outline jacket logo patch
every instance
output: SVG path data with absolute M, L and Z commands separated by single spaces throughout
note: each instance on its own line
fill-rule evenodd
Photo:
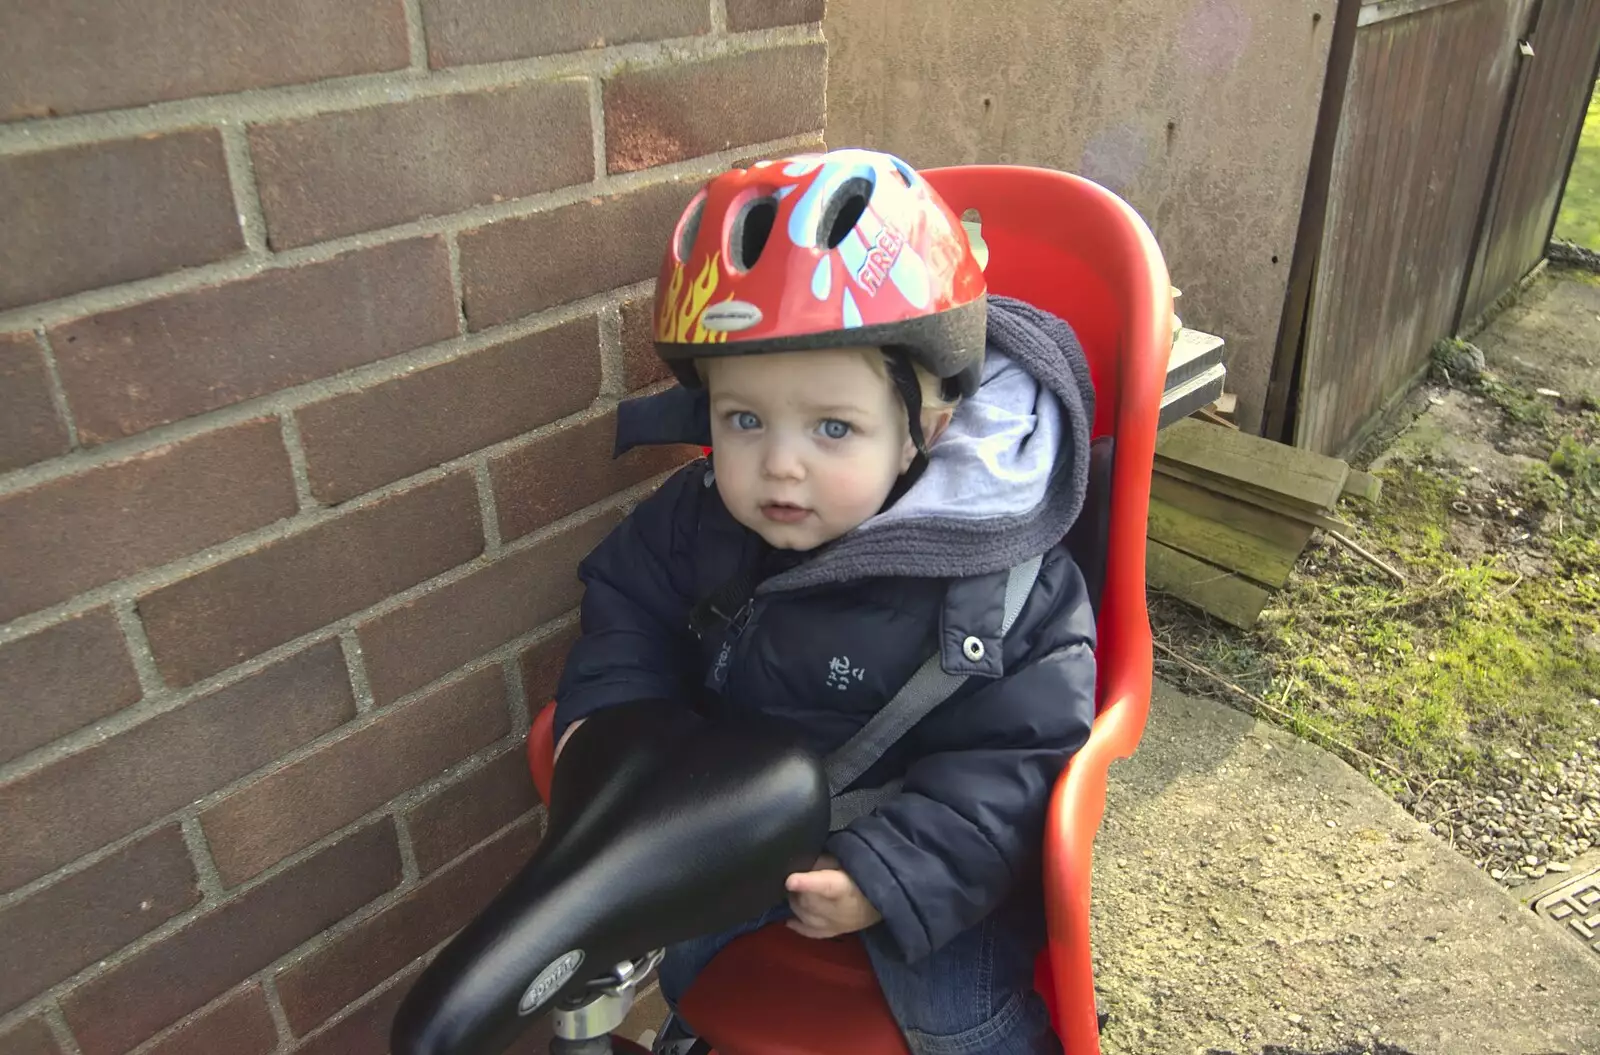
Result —
M 865 673 L 865 668 L 853 667 L 848 656 L 837 656 L 830 661 L 830 668 L 826 683 L 827 687 L 842 691 L 846 691 L 850 686 L 852 677 L 857 684 L 863 681 Z

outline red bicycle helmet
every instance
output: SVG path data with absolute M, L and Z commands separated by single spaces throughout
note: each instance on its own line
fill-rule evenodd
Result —
M 882 152 L 848 149 L 761 162 L 714 177 L 692 200 L 677 223 L 661 269 L 656 294 L 656 349 L 687 387 L 701 384 L 692 361 L 698 358 L 854 346 L 877 346 L 922 365 L 963 397 L 975 392 L 981 377 L 986 327 L 985 278 L 958 217 L 923 178 L 902 160 Z

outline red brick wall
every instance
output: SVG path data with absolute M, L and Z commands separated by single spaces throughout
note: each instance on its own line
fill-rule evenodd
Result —
M 700 180 L 737 160 L 820 143 L 826 60 L 819 0 L 140 0 L 0 4 L 0 951 L 0 1051 L 7 1055 L 380 1054 L 395 1001 L 424 958 L 485 902 L 539 839 L 539 811 L 519 753 L 531 709 L 547 697 L 574 629 L 575 562 L 682 454 L 607 457 L 616 400 L 663 379 L 647 343 L 651 280 L 670 222 Z

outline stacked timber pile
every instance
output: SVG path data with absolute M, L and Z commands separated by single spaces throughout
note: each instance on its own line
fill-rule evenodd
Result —
M 1273 590 L 1283 587 L 1314 531 L 1322 528 L 1346 542 L 1349 528 L 1333 516 L 1340 498 L 1345 492 L 1376 500 L 1378 480 L 1339 460 L 1289 447 L 1204 420 L 1184 418 L 1159 432 L 1147 536 L 1147 584 L 1198 607 L 1237 627 L 1253 626 Z
M 1224 343 L 1223 338 L 1188 328 L 1181 328 L 1176 332 L 1169 360 L 1160 418 L 1163 427 L 1206 408 L 1215 406 L 1216 401 L 1222 398 L 1226 374 L 1224 362 Z

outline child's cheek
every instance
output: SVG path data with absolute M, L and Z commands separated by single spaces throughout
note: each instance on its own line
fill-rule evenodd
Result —
M 737 443 L 724 445 L 720 450 L 714 450 L 712 461 L 716 486 L 725 506 L 733 511 L 753 502 L 754 481 L 758 474 L 751 464 L 751 459 L 736 450 Z
M 835 483 L 834 494 L 839 512 L 858 521 L 863 521 L 878 511 L 887 495 L 888 491 L 874 475 L 859 471 L 854 471 L 842 475 Z

